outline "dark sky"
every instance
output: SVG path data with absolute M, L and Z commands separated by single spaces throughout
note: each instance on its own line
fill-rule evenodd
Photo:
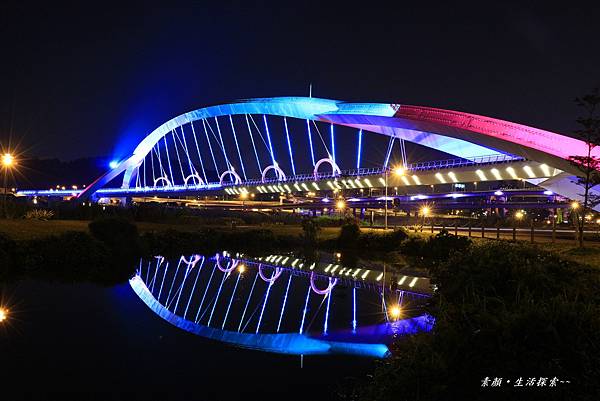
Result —
M 271 4 L 264 2 L 213 2 L 219 6 L 186 3 L 158 7 L 138 2 L 123 6 L 98 2 L 60 5 L 50 1 L 39 6 L 25 2 L 3 2 L 0 8 L 0 140 L 5 148 L 8 137 L 30 156 L 57 157 L 65 160 L 89 156 L 123 157 L 148 132 L 171 117 L 202 106 L 239 98 L 296 95 L 307 95 L 309 83 L 314 83 L 313 96 L 347 100 L 391 102 L 448 108 L 501 118 L 560 132 L 572 131 L 577 112 L 572 100 L 600 83 L 598 9 L 565 7 L 499 5 L 478 9 L 451 5 L 435 6 L 429 1 L 420 6 L 395 3 L 363 2 L 361 7 L 353 7 L 351 2 L 332 4 L 281 1 Z

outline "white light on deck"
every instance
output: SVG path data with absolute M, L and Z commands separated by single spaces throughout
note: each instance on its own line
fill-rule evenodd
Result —
M 477 175 L 481 181 L 487 181 L 487 178 L 485 174 L 482 170 L 479 169 L 475 171 Z
M 513 167 L 507 167 L 506 170 L 513 179 L 519 179 L 519 178 L 516 173 Z
M 527 165 L 523 167 L 523 169 L 529 178 L 534 178 L 536 177 L 535 174 L 530 166 Z
M 490 170 L 492 174 L 495 178 L 497 180 L 502 180 L 502 177 L 498 169 L 497 168 L 493 168 Z
M 539 166 L 542 171 L 544 175 L 544 176 L 548 177 L 552 175 L 551 174 L 549 166 L 545 164 L 542 164 Z

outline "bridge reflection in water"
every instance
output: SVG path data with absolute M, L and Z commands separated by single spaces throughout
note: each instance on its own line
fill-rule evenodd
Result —
M 429 295 L 429 279 L 406 276 L 384 278 L 382 272 L 331 264 L 306 263 L 289 255 L 272 255 L 262 258 L 250 258 L 239 254 L 234 257 L 224 252 L 211 257 L 197 255 L 171 260 L 158 256 L 151 260 L 141 260 L 136 274 L 130 281 L 131 286 L 142 301 L 158 315 L 173 325 L 197 335 L 240 347 L 277 353 L 300 355 L 333 354 L 350 354 L 382 358 L 389 354 L 388 345 L 394 337 L 431 330 L 433 319 L 420 310 Z

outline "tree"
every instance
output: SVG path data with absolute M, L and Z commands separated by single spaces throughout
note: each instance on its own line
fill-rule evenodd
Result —
M 600 203 L 600 196 L 591 193 L 591 189 L 600 183 L 600 157 L 593 154 L 594 149 L 600 145 L 600 92 L 599 88 L 595 88 L 588 94 L 580 98 L 575 99 L 576 104 L 584 110 L 584 116 L 577 119 L 577 123 L 582 127 L 573 133 L 586 144 L 586 154 L 580 155 L 570 156 L 569 160 L 581 173 L 578 177 L 575 183 L 583 188 L 583 203 L 582 207 L 575 210 L 576 222 L 575 222 L 578 235 L 579 246 L 584 247 L 584 240 L 583 236 L 585 223 L 585 217 L 588 211 Z

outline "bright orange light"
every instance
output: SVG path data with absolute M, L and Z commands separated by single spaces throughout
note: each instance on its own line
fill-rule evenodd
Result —
M 240 195 L 240 198 L 243 199 L 247 199 L 248 195 L 248 193 L 244 192 L 243 191 Z
M 337 209 L 344 209 L 346 205 L 344 201 L 342 200 L 340 200 L 336 202 L 336 205 Z
M 398 176 L 403 176 L 405 173 L 405 169 L 402 167 L 396 167 L 394 170 L 394 174 Z
M 244 264 L 240 264 L 238 267 L 238 271 L 241 273 L 242 273 L 246 270 L 246 266 Z
M 2 165 L 7 168 L 11 167 L 14 163 L 14 157 L 13 155 L 9 153 L 5 153 L 2 157 Z
M 427 216 L 429 215 L 431 211 L 429 207 L 425 206 L 421 208 L 420 211 L 423 216 Z
M 400 317 L 402 312 L 400 307 L 399 305 L 395 305 L 390 308 L 390 315 L 394 320 L 398 320 Z
M 8 312 L 9 311 L 3 308 L 0 308 L 0 322 L 2 322 L 6 320 L 7 318 Z
M 515 217 L 520 220 L 520 218 L 521 220 L 524 216 L 523 212 L 519 211 L 518 210 L 515 214 Z
M 571 207 L 574 211 L 575 210 L 579 208 L 579 203 L 575 201 L 571 203 Z

